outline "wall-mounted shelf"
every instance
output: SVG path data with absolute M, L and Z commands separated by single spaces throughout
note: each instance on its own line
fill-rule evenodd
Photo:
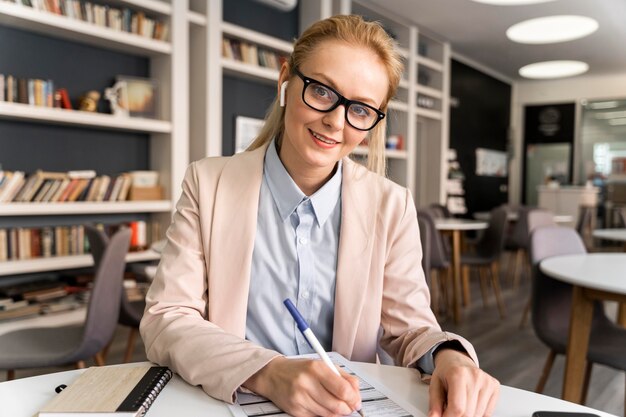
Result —
M 119 31 L 63 16 L 54 14 L 7 2 L 0 2 L 0 24 L 24 30 L 29 30 L 34 32 L 114 50 L 144 56 L 167 55 L 172 53 L 172 45 L 168 42 L 146 38 L 138 35 Z
M 135 131 L 149 133 L 170 133 L 172 129 L 172 123 L 167 121 L 143 118 L 127 117 L 115 116 L 110 114 L 96 113 L 74 110 L 35 106 L 26 104 L 16 103 L 0 102 L 0 118 L 19 121 L 36 122 L 51 124 L 67 125 L 79 127 L 94 128 L 112 130 Z
M 171 212 L 173 204 L 168 200 L 160 201 L 132 201 L 110 202 L 84 202 L 40 203 L 0 203 L 0 216 L 20 216 L 75 215 L 102 214 L 125 213 L 148 213 Z
M 6 261 L 0 262 L 0 276 L 42 272 L 49 271 L 63 270 L 88 267 L 93 266 L 93 257 L 90 255 L 75 255 L 73 256 L 65 256 L 22 260 Z M 130 263 L 135 262 L 151 261 L 160 259 L 160 254 L 152 250 L 128 253 L 126 257 L 126 262 Z

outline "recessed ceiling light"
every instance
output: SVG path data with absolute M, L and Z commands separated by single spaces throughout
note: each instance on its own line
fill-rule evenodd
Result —
M 548 79 L 572 76 L 581 74 L 587 71 L 589 67 L 587 63 L 580 61 L 557 60 L 555 61 L 547 61 L 530 64 L 520 68 L 519 73 L 522 76 L 526 78 L 539 79 Z
M 519 5 L 523 5 L 541 3 L 549 2 L 555 0 L 473 0 L 473 1 L 486 4 L 497 5 L 512 5 L 510 6 Z
M 511 26 L 506 32 L 506 36 L 511 40 L 516 42 L 528 44 L 542 44 L 568 41 L 584 37 L 594 32 L 598 29 L 598 22 L 591 18 L 583 16 L 565 15 L 551 16 L 537 18 L 524 21 Z
M 619 106 L 619 102 L 617 101 L 604 101 L 602 102 L 593 102 L 588 105 L 588 107 L 595 110 L 602 109 L 606 109 L 615 108 Z

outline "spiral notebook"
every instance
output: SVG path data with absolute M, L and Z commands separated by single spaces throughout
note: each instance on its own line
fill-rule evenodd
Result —
M 135 417 L 144 415 L 163 388 L 172 377 L 172 373 L 168 368 L 149 365 L 136 366 L 92 367 L 83 373 L 70 385 L 64 389 L 39 411 L 38 417 L 68 417 L 95 416 Z

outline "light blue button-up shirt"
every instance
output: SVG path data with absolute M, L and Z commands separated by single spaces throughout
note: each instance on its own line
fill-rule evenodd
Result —
M 315 193 L 308 197 L 301 191 L 286 170 L 278 156 L 274 140 L 267 149 L 264 164 L 264 172 L 260 193 L 256 234 L 252 262 L 246 325 L 246 339 L 289 356 L 314 352 L 297 328 L 293 319 L 283 304 L 284 298 L 291 298 L 325 349 L 330 352 L 332 345 L 336 272 L 341 213 L 342 161 L 338 163 L 335 174 Z

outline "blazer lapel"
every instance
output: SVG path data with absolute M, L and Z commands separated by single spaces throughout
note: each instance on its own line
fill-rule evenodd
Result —
M 344 158 L 342 186 L 342 208 L 336 284 L 333 338 L 333 350 L 349 358 L 352 354 L 357 332 L 360 316 L 366 300 L 365 292 L 370 275 L 370 266 L 372 254 L 375 222 L 376 216 L 377 187 L 372 186 L 370 173 L 366 171 L 348 158 Z
M 232 157 L 224 167 L 217 187 L 211 235 L 210 259 L 208 266 L 208 278 L 209 319 L 226 331 L 245 338 L 246 316 L 252 257 L 254 246 L 258 213 L 258 203 L 263 172 L 264 157 L 267 145 L 250 152 L 245 152 Z

